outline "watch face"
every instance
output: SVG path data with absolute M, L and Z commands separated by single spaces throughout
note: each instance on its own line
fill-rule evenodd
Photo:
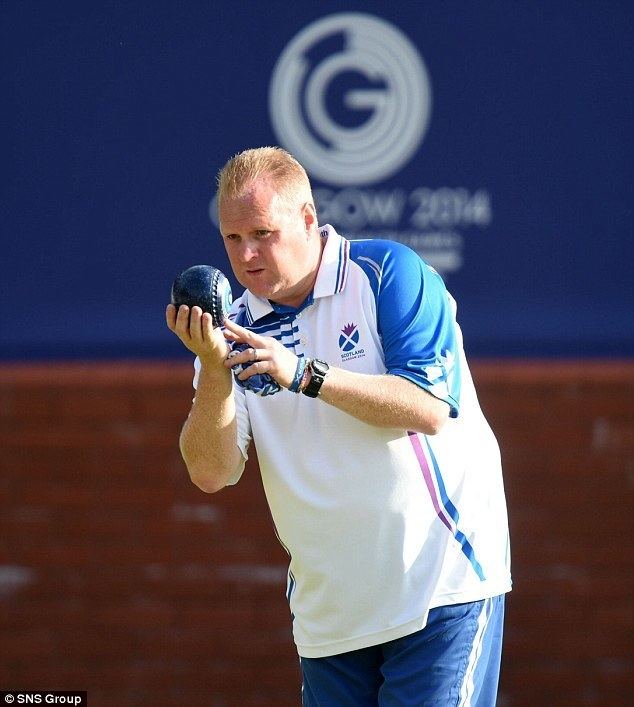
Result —
M 312 363 L 312 370 L 321 375 L 325 375 L 329 369 L 329 365 L 325 362 L 317 359 L 314 359 Z

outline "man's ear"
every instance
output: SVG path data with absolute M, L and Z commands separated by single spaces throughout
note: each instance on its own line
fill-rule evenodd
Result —
M 309 235 L 312 230 L 317 224 L 317 218 L 316 211 L 314 205 L 310 202 L 306 202 L 303 207 L 303 217 L 306 231 Z

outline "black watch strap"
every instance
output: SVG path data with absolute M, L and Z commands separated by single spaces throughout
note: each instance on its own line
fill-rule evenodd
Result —
M 311 374 L 310 380 L 302 392 L 305 395 L 312 398 L 316 398 L 319 394 L 322 385 L 330 366 L 324 361 L 318 359 L 314 359 L 309 362 L 308 366 Z

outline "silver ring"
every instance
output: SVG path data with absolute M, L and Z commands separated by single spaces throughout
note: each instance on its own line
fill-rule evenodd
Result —
M 260 359 L 258 359 L 258 353 L 256 348 L 252 347 L 253 354 L 253 358 L 256 362 Z

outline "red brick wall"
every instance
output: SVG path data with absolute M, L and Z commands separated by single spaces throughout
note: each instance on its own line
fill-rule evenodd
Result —
M 0 689 L 87 689 L 92 707 L 161 706 L 290 706 L 299 704 L 299 675 L 284 592 L 286 556 L 274 538 L 255 463 L 236 487 L 208 497 L 190 484 L 177 449 L 177 435 L 191 402 L 191 366 L 181 363 L 3 366 L 0 376 Z M 632 670 L 632 484 L 634 469 L 634 363 L 476 363 L 473 367 L 483 406 L 500 440 L 504 460 L 514 554 L 515 590 L 509 595 L 500 706 L 583 705 L 628 705 L 634 688 Z

